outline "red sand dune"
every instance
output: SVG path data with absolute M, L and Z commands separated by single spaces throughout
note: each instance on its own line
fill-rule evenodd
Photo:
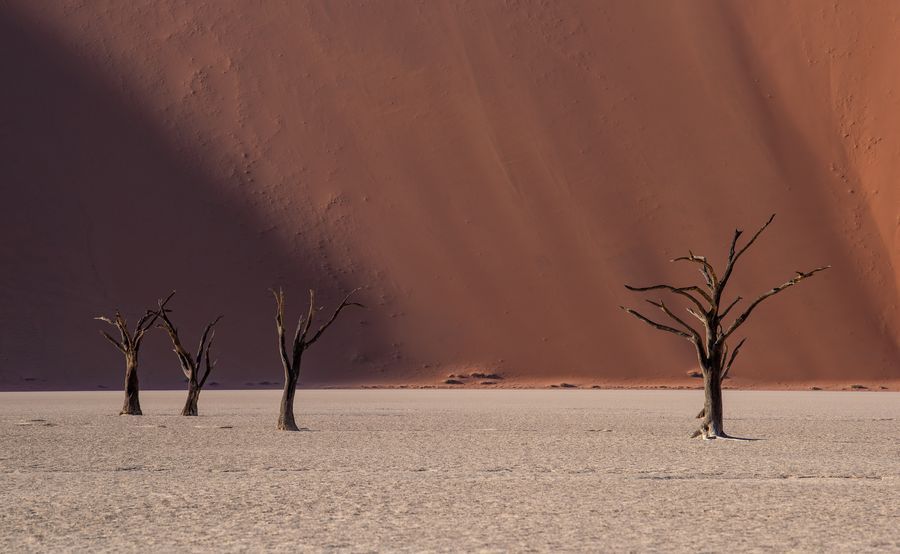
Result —
M 763 305 L 743 330 L 750 338 L 733 373 L 743 386 L 783 386 L 795 382 L 880 383 L 900 379 L 900 74 L 897 70 L 898 2 L 349 2 L 17 2 L 0 4 L 0 144 L 4 161 L 0 210 L 0 388 L 75 388 L 120 385 L 123 364 L 90 317 L 120 305 L 133 316 L 173 288 L 182 333 L 195 338 L 205 320 L 222 311 L 216 381 L 229 386 L 281 380 L 268 287 L 285 285 L 290 312 L 300 315 L 308 287 L 316 287 L 327 306 L 352 287 L 363 285 L 368 310 L 350 314 L 315 346 L 305 364 L 304 384 L 437 383 L 450 371 L 499 371 L 518 383 L 636 384 L 679 380 L 696 365 L 690 345 L 630 320 L 616 306 L 642 302 L 621 284 L 695 280 L 694 270 L 665 261 L 690 249 L 722 262 L 733 227 L 755 228 L 774 210 L 778 220 L 742 262 L 731 292 L 751 297 L 805 269 L 828 263 L 835 267 Z M 145 387 L 180 386 L 180 371 L 162 332 L 144 342 L 141 376 Z

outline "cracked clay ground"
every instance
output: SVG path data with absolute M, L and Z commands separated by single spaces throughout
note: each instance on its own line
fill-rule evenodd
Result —
M 850 392 L 726 392 L 726 431 L 754 442 L 688 440 L 702 396 L 700 391 L 553 391 L 334 390 L 298 392 L 297 421 L 309 431 L 290 433 L 274 431 L 279 391 L 205 391 L 200 398 L 200 418 L 178 417 L 185 392 L 142 392 L 143 417 L 119 417 L 120 392 L 0 393 L 0 551 L 135 551 L 336 550 L 351 551 L 699 551 L 900 551 L 900 393 Z

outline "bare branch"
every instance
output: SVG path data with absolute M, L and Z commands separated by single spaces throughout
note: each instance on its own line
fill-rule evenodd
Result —
M 694 311 L 690 308 L 686 308 L 689 313 L 699 321 L 700 321 L 704 328 L 707 338 L 711 335 L 710 323 L 708 319 L 703 315 Z M 701 340 L 697 340 L 697 345 L 698 351 L 708 357 L 709 353 L 707 350 L 707 341 Z
M 736 229 L 733 236 L 730 247 L 728 259 L 729 261 L 733 260 L 735 256 L 736 244 L 743 232 L 742 230 Z
M 161 309 L 158 313 L 163 322 L 157 326 L 160 328 L 166 330 L 169 335 L 173 345 L 173 350 L 178 358 L 180 363 L 181 368 L 186 378 L 190 379 L 195 376 L 196 365 L 194 361 L 181 343 L 177 328 L 172 323 L 167 314 L 169 310 Z
M 161 312 L 165 311 L 165 306 L 175 294 L 174 289 L 164 300 L 160 301 L 158 299 L 158 310 L 156 311 L 147 310 L 138 323 L 134 331 L 133 340 L 132 340 L 134 349 L 137 350 L 140 346 L 142 340 L 147 330 L 151 328 L 159 316 Z
M 706 312 L 707 308 L 703 306 L 699 299 L 688 293 L 688 291 L 692 291 L 697 292 L 703 296 L 710 304 L 712 307 L 712 299 L 701 289 L 695 286 L 683 287 L 673 287 L 675 286 L 661 284 L 644 287 L 634 287 L 626 284 L 625 286 L 629 291 L 640 292 L 664 289 L 688 298 L 692 302 L 699 308 L 701 312 Z
M 312 338 L 304 343 L 308 346 L 314 343 L 332 323 L 336 320 L 338 316 L 345 307 L 354 306 L 365 308 L 363 304 L 356 302 L 349 302 L 350 296 L 362 289 L 356 288 L 349 293 L 340 304 L 327 322 L 320 327 Z
M 700 271 L 705 283 L 706 283 L 707 287 L 710 291 L 715 291 L 716 282 L 714 277 L 705 266 L 701 266 Z
M 284 316 L 284 294 L 283 289 L 279 288 L 279 290 L 270 289 L 275 299 L 276 307 L 276 327 L 279 344 L 279 350 L 285 371 L 289 371 L 292 365 L 287 353 L 285 341 Z
M 826 270 L 832 266 L 824 266 L 812 270 L 808 272 L 797 272 L 797 276 L 781 285 L 770 290 L 762 295 L 753 302 L 748 307 L 731 325 L 717 341 L 725 341 L 739 326 L 745 322 L 755 308 L 763 301 L 811 276 L 817 273 Z
M 718 315 L 719 319 L 726 317 L 729 312 L 736 304 L 742 300 L 742 296 L 738 296 L 722 313 Z
M 707 322 L 705 317 L 699 313 L 690 308 L 686 308 L 686 309 L 691 315 L 697 319 L 705 326 L 707 326 Z
M 680 290 L 683 291 L 693 291 L 699 294 L 712 305 L 712 298 L 704 291 L 700 288 L 696 286 L 689 286 L 687 287 L 681 287 Z
M 304 324 L 306 320 L 306 314 L 302 314 L 298 319 L 296 326 L 292 344 L 296 347 L 296 345 L 303 343 L 301 338 L 303 334 Z
M 635 310 L 620 305 L 620 308 L 640 320 L 657 329 L 675 334 L 685 338 L 693 342 L 693 337 L 688 333 L 672 327 L 658 323 L 644 316 Z
M 204 352 L 205 360 L 205 372 L 202 378 L 199 382 L 200 389 L 204 386 L 207 379 L 217 362 L 210 359 L 210 350 L 215 338 L 215 329 L 212 330 Z M 219 316 L 220 319 L 223 316 Z M 198 359 L 198 365 L 199 363 L 199 357 Z
M 202 334 L 201 339 L 195 359 L 198 366 L 200 365 L 203 357 L 204 352 L 208 350 L 204 348 L 211 330 L 214 335 L 214 328 L 217 323 L 225 316 L 219 314 L 212 322 L 207 325 Z
M 138 329 L 148 329 L 153 326 L 160 313 L 165 310 L 166 305 L 177 292 L 173 290 L 165 299 L 157 301 L 158 309 L 157 311 L 152 311 L 148 310 L 138 323 Z
M 139 321 L 134 331 L 132 342 L 135 350 L 138 350 L 144 336 L 150 325 L 152 325 L 156 320 L 158 316 L 158 312 L 153 312 L 148 310 L 145 314 Z
M 742 345 L 746 342 L 747 338 L 743 338 L 738 344 L 732 353 L 730 358 L 727 364 L 721 374 L 721 379 L 724 380 L 727 376 Z
M 743 253 L 747 251 L 762 233 L 773 221 L 776 214 L 773 213 L 767 221 L 740 250 L 735 253 L 736 243 L 742 232 L 741 230 L 736 230 L 730 247 L 729 258 L 726 268 L 718 288 L 719 296 L 723 292 L 730 276 L 737 261 Z
M 314 298 L 314 291 L 310 289 L 309 292 L 310 296 L 307 314 L 302 314 L 298 319 L 296 326 L 292 344 L 292 360 L 296 363 L 300 358 L 305 347 L 304 338 L 308 332 L 311 324 L 315 315 Z
M 104 316 L 98 316 L 94 318 L 115 327 L 119 333 L 120 337 L 118 341 L 114 339 L 106 333 L 102 332 L 105 337 L 116 345 L 122 352 L 136 351 L 140 341 L 135 342 L 128 329 L 127 321 L 122 315 L 118 308 L 115 312 L 114 320 Z
M 688 261 L 700 264 L 701 266 L 701 272 L 710 290 L 714 290 L 718 283 L 718 278 L 714 269 L 705 256 L 694 255 L 693 252 L 689 251 L 689 256 L 685 256 L 677 257 L 671 260 L 672 262 L 681 261 Z
M 767 221 L 753 236 L 733 257 L 732 260 L 735 261 L 745 252 L 747 251 L 762 233 L 773 221 L 776 215 L 773 213 Z M 735 234 L 739 236 L 739 233 Z
M 115 327 L 116 325 L 114 322 L 107 317 L 103 316 L 98 316 L 93 319 L 98 320 L 108 323 L 110 325 Z
M 298 331 L 300 331 L 295 338 L 295 343 L 299 342 L 300 343 L 306 344 L 306 337 L 310 329 L 314 319 L 316 311 L 315 304 L 315 292 L 313 289 L 309 289 L 309 303 L 308 312 L 301 332 L 299 322 L 298 323 Z
M 109 334 L 106 331 L 100 330 L 101 335 L 102 335 L 118 349 L 122 352 L 127 353 L 125 347 L 117 341 Z
M 121 339 L 121 343 L 126 350 L 132 350 L 132 338 L 128 330 L 127 321 L 121 314 L 119 310 L 116 310 L 115 315 L 115 324 L 120 334 Z
M 650 304 L 657 307 L 691 334 L 695 341 L 700 342 L 700 337 L 699 333 L 669 310 L 665 305 L 662 300 L 655 302 L 651 300 L 645 300 Z

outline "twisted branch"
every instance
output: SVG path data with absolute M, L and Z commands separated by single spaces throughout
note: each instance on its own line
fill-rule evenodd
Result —
M 701 266 L 701 272 L 711 292 L 713 292 L 718 285 L 718 278 L 714 269 L 705 256 L 694 255 L 692 251 L 689 251 L 689 256 L 683 256 L 672 259 L 671 262 L 682 261 L 688 261 L 700 264 Z
M 364 308 L 366 307 L 362 304 L 357 302 L 350 302 L 349 300 L 351 296 L 360 290 L 360 288 L 356 288 L 347 295 L 336 309 L 329 320 L 319 328 L 312 338 L 306 342 L 307 346 L 313 344 L 336 319 L 343 309 L 349 306 L 354 306 Z
M 747 251 L 762 233 L 773 221 L 776 214 L 773 213 L 767 221 L 739 251 L 735 252 L 737 241 L 743 232 L 739 229 L 735 231 L 731 244 L 729 252 L 729 258 L 722 279 L 718 288 L 719 298 L 723 291 L 732 273 L 737 260 Z
M 167 303 L 175 293 L 173 290 L 163 301 L 158 301 L 159 310 L 147 310 L 144 315 L 140 318 L 133 332 L 129 330 L 127 321 L 122 315 L 119 309 L 115 311 L 114 319 L 104 316 L 98 316 L 93 319 L 104 322 L 116 328 L 120 335 L 120 339 L 117 340 L 105 331 L 100 330 L 101 335 L 105 338 L 124 354 L 134 354 L 138 351 L 144 335 L 148 329 L 152 327 Z
M 291 360 L 287 352 L 285 341 L 284 314 L 284 291 L 280 287 L 277 291 L 270 289 L 275 299 L 276 307 L 276 327 L 278 338 L 279 353 L 286 372 L 291 366 Z M 298 321 L 298 330 L 300 325 Z
M 201 389 L 212 368 L 208 363 L 203 378 L 199 378 L 199 372 L 204 356 L 208 357 L 215 325 L 222 319 L 222 315 L 217 316 L 213 321 L 206 326 L 203 332 L 197 353 L 194 357 L 185 349 L 180 339 L 179 333 L 177 328 L 168 316 L 171 310 L 165 309 L 164 302 L 160 301 L 159 318 L 163 321 L 158 327 L 166 330 L 173 344 L 173 349 L 179 361 L 182 371 L 186 378 L 199 384 Z
M 693 337 L 688 333 L 683 331 L 654 321 L 641 314 L 635 310 L 622 306 L 618 306 L 623 310 L 640 320 L 657 329 L 675 334 L 687 339 L 693 341 Z
M 303 351 L 317 341 L 320 337 L 335 321 L 343 309 L 349 306 L 365 307 L 361 303 L 349 301 L 350 297 L 362 288 L 358 288 L 351 291 L 343 300 L 329 319 L 315 332 L 311 338 L 307 339 L 317 311 L 315 304 L 315 290 L 309 289 L 309 303 L 307 314 L 299 318 L 293 338 L 291 355 L 288 354 L 285 338 L 284 319 L 284 293 L 282 288 L 277 291 L 271 288 L 276 304 L 276 327 L 279 343 L 279 350 L 284 368 L 289 376 L 299 370 L 299 364 Z
M 687 298 L 698 307 L 701 312 L 706 312 L 707 310 L 697 298 L 686 291 L 694 291 L 700 294 L 712 305 L 712 299 L 701 289 L 695 286 L 681 287 L 676 287 L 669 285 L 662 284 L 643 287 L 635 287 L 626 284 L 625 288 L 631 291 L 640 292 L 664 289 Z
M 719 319 L 721 319 L 727 316 L 727 315 L 730 311 L 736 304 L 742 300 L 742 296 L 738 296 L 724 311 L 719 314 Z
M 215 330 L 213 329 L 210 335 L 209 340 L 206 345 L 205 354 L 205 372 L 202 378 L 199 383 L 199 387 L 202 388 L 211 372 L 217 363 L 217 361 L 211 361 L 210 354 L 210 350 L 215 337 Z
M 693 339 L 698 342 L 701 340 L 699 333 L 669 310 L 665 305 L 662 300 L 655 302 L 651 300 L 646 300 L 646 302 L 656 307 L 657 307 L 673 320 L 679 324 L 690 333 Z
M 718 340 L 720 342 L 725 340 L 738 328 L 743 324 L 757 306 L 765 300 L 798 283 L 804 279 L 812 276 L 831 267 L 832 266 L 824 266 L 812 270 L 808 272 L 797 271 L 797 276 L 763 294 L 752 303 L 748 307 L 731 325 Z

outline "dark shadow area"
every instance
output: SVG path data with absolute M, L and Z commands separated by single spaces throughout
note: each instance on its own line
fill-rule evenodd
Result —
M 131 322 L 171 290 L 178 289 L 173 305 L 176 324 L 184 330 L 186 343 L 194 346 L 205 322 L 218 313 L 226 314 L 218 331 L 215 355 L 220 361 L 211 378 L 223 388 L 240 387 L 243 382 L 278 381 L 283 377 L 276 347 L 273 300 L 268 287 L 285 286 L 291 331 L 298 315 L 306 310 L 307 287 L 318 288 L 320 302 L 329 313 L 347 290 L 363 283 L 338 282 L 316 270 L 323 265 L 321 249 L 298 258 L 287 254 L 265 231 L 269 227 L 234 191 L 252 188 L 236 171 L 231 184 L 213 178 L 202 169 L 203 145 L 190 152 L 172 143 L 159 124 L 143 113 L 136 93 L 121 83 L 113 83 L 95 67 L 89 66 L 56 37 L 33 25 L 6 6 L 0 9 L 0 127 L 3 172 L 0 185 L 0 389 L 118 389 L 125 373 L 121 355 L 98 335 L 102 324 L 91 318 L 120 306 Z M 388 350 L 375 327 L 361 325 L 365 313 L 347 314 L 305 359 L 300 384 L 362 379 L 379 353 Z M 139 372 L 143 388 L 183 388 L 183 377 L 164 333 L 156 330 L 143 342 Z
M 714 439 L 706 439 L 709 440 L 716 440 L 716 439 L 720 440 L 743 441 L 749 442 L 760 441 L 764 440 L 766 439 L 758 438 L 737 437 L 735 436 L 728 435 L 724 436 L 721 436 Z

